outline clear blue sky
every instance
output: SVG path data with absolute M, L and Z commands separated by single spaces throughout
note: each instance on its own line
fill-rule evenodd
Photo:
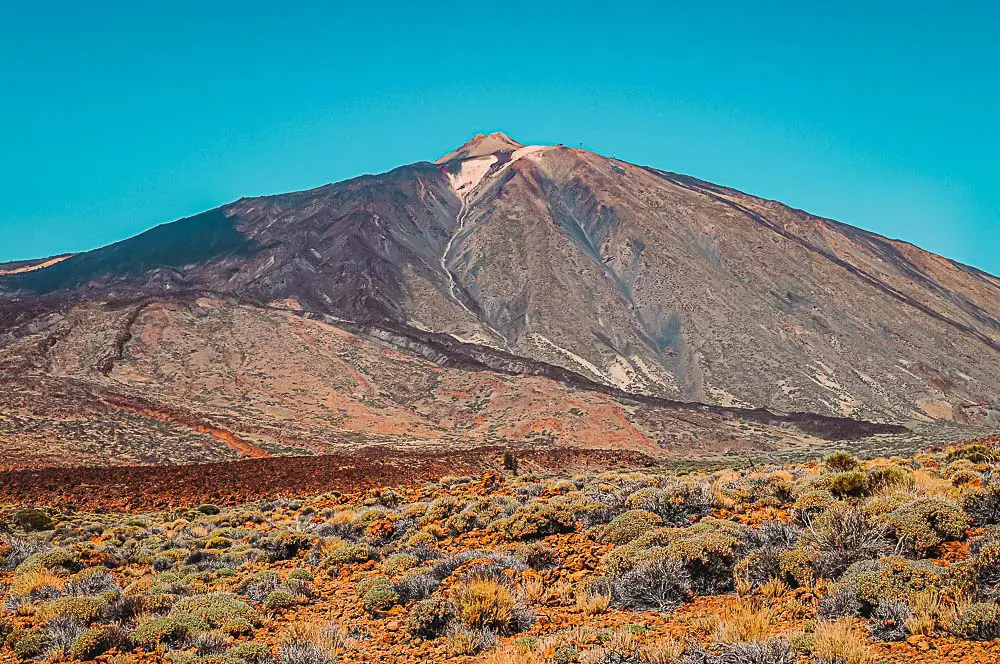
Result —
M 244 196 L 302 189 L 441 155 L 479 131 L 503 130 L 522 142 L 560 142 L 718 182 L 886 234 L 1000 274 L 1000 10 L 985 2 L 692 3 L 470 2 L 63 2 L 8 0 L 0 9 L 0 261 L 89 249 Z

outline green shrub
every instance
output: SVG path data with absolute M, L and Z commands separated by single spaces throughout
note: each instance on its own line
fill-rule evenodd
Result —
M 213 504 L 202 504 L 195 509 L 202 514 L 207 515 L 217 515 L 222 511 L 219 507 Z
M 420 601 L 413 605 L 407 614 L 406 627 L 411 634 L 427 639 L 433 639 L 444 633 L 448 625 L 457 614 L 457 608 L 452 602 L 446 599 L 436 597 Z
M 918 555 L 923 555 L 928 551 L 934 549 L 944 542 L 958 540 L 963 537 L 970 522 L 960 507 L 950 502 L 937 498 L 922 498 L 901 506 L 888 516 L 888 521 L 900 542 Z
M 981 487 L 975 487 L 968 490 L 963 499 L 963 510 L 968 516 L 975 527 L 982 527 L 1000 524 L 1000 483 L 991 483 Z
M 990 640 L 1000 637 L 1000 611 L 994 602 L 972 604 L 959 614 L 950 626 L 951 632 L 965 639 L 981 641 Z
M 868 492 L 873 493 L 893 489 L 905 490 L 911 488 L 915 485 L 915 480 L 912 474 L 906 469 L 897 464 L 875 466 L 866 470 L 866 480 Z
M 793 587 L 808 587 L 815 579 L 814 564 L 818 554 L 814 549 L 803 547 L 797 547 L 778 554 L 780 569 L 786 582 Z
M 691 589 L 697 594 L 711 594 L 728 590 L 733 586 L 733 566 L 747 553 L 743 540 L 750 528 L 730 521 L 706 517 L 694 525 L 684 528 L 653 528 L 626 544 L 620 545 L 607 554 L 601 564 L 601 569 L 613 578 L 620 578 L 642 563 L 659 559 L 667 559 L 680 562 L 690 578 Z
M 249 633 L 260 621 L 257 612 L 248 604 L 237 596 L 226 593 L 211 593 L 202 595 L 196 595 L 179 600 L 172 608 L 169 615 L 176 618 L 192 617 L 205 623 L 211 628 L 235 635 Z
M 826 457 L 823 462 L 826 467 L 831 470 L 837 472 L 842 472 L 854 470 L 860 463 L 857 458 L 848 452 L 844 451 L 835 451 Z
M 958 448 L 950 452 L 946 456 L 945 461 L 949 463 L 959 460 L 964 459 L 976 464 L 990 464 L 994 462 L 996 458 L 996 452 L 991 448 L 981 444 L 973 444 Z
M 388 574 L 392 575 L 401 573 L 419 566 L 420 562 L 417 557 L 409 554 L 403 554 L 402 553 L 392 555 L 384 559 L 381 564 L 382 569 Z
M 273 656 L 269 647 L 263 643 L 246 642 L 239 643 L 226 650 L 222 657 L 222 664 L 268 664 L 274 661 Z
M 338 571 L 341 566 L 355 564 L 377 559 L 378 555 L 377 551 L 369 545 L 364 543 L 357 543 L 353 544 L 345 542 L 342 545 L 334 549 L 329 553 L 324 562 L 327 568 L 334 572 Z
M 663 519 L 656 514 L 645 510 L 633 509 L 620 514 L 604 527 L 600 533 L 600 540 L 604 542 L 619 545 L 628 543 L 656 527 L 663 525 Z
M 83 566 L 76 554 L 67 549 L 56 549 L 49 551 L 32 554 L 15 568 L 15 575 L 42 570 L 73 573 L 79 572 Z
M 191 634 L 208 629 L 205 623 L 190 615 L 180 616 L 170 616 L 153 617 L 141 622 L 131 634 L 131 640 L 138 646 L 147 650 L 155 650 L 158 645 L 178 646 L 183 644 Z
M 269 611 L 274 611 L 291 607 L 298 603 L 296 595 L 286 588 L 276 588 L 268 594 L 263 604 L 264 608 Z
M 668 558 L 681 561 L 691 578 L 691 588 L 697 594 L 716 594 L 730 590 L 734 584 L 733 572 L 735 564 L 745 555 L 745 547 L 742 540 L 748 529 L 733 522 L 709 517 L 688 528 L 676 529 L 665 549 L 665 554 Z
M 14 643 L 12 648 L 17 657 L 23 660 L 33 659 L 41 655 L 45 645 L 45 636 L 42 632 L 32 631 L 21 635 Z
M 424 525 L 443 521 L 452 515 L 459 512 L 464 508 L 464 504 L 456 498 L 452 496 L 444 496 L 435 500 L 428 506 L 422 519 L 420 519 L 420 523 Z
M 569 510 L 539 503 L 531 503 L 519 509 L 509 517 L 495 521 L 489 526 L 489 531 L 501 533 L 506 539 L 513 541 L 540 538 L 559 533 L 573 532 L 576 526 L 576 516 Z
M 65 617 L 74 619 L 84 624 L 94 622 L 106 614 L 108 610 L 108 601 L 99 597 L 85 596 L 83 597 L 63 597 L 45 603 L 39 606 L 35 613 L 35 620 L 39 623 L 46 622 L 51 619 Z
M 946 569 L 924 560 L 910 560 L 897 556 L 890 556 L 875 560 L 869 560 L 854 564 L 843 574 L 839 582 L 839 587 L 852 589 L 863 606 L 862 612 L 868 615 L 884 601 L 905 601 L 918 593 L 932 589 L 940 589 L 945 580 Z
M 793 505 L 794 509 L 801 515 L 813 515 L 818 514 L 829 508 L 836 500 L 830 491 L 823 489 L 814 489 L 805 492 L 798 496 Z
M 741 477 L 725 484 L 721 487 L 721 493 L 731 498 L 740 504 L 747 505 L 759 504 L 777 507 L 791 501 L 793 493 L 793 487 L 787 472 L 775 472 L 773 473 L 752 473 Z
M 278 532 L 269 537 L 262 547 L 266 551 L 272 561 L 288 560 L 293 558 L 303 551 L 311 547 L 314 539 L 308 534 L 285 529 Z
M 389 610 L 399 602 L 399 596 L 386 577 L 375 577 L 372 583 L 365 585 L 361 598 L 363 608 L 370 614 L 375 615 Z
M 819 486 L 829 491 L 836 496 L 861 496 L 867 491 L 867 478 L 865 472 L 858 470 L 849 470 L 851 471 L 837 472 L 828 474 L 821 477 L 818 483 Z
M 27 532 L 31 532 L 52 530 L 55 526 L 54 520 L 43 510 L 36 508 L 23 508 L 14 512 L 10 518 L 12 522 Z
M 881 519 L 912 500 L 912 496 L 908 494 L 900 493 L 885 495 L 878 495 L 867 498 L 860 506 L 862 512 L 871 519 Z
M 630 510 L 644 510 L 658 515 L 667 523 L 674 525 L 686 525 L 691 518 L 707 514 L 710 509 L 710 500 L 708 494 L 700 486 L 689 483 L 678 483 L 665 487 L 645 487 L 634 492 L 625 500 L 625 507 Z
M 291 580 L 310 581 L 314 580 L 314 575 L 311 571 L 301 568 L 293 570 L 289 573 L 287 578 Z
M 114 648 L 121 650 L 130 650 L 132 645 L 128 635 L 121 627 L 113 626 L 87 630 L 74 639 L 69 649 L 70 658 L 81 660 L 91 660 Z

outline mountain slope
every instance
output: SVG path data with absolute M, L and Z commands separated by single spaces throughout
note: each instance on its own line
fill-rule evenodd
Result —
M 882 421 L 945 420 L 986 425 L 1000 425 L 1000 279 L 893 240 L 699 180 L 560 146 L 524 146 L 501 134 L 481 135 L 434 163 L 424 162 L 303 192 L 246 199 L 41 268 L 0 275 L 0 342 L 8 355 L 22 343 L 59 344 L 38 333 L 84 306 L 118 307 L 186 294 L 229 302 L 235 306 L 329 317 L 333 324 L 444 333 L 471 344 L 553 366 L 623 393 L 729 406 L 758 407 Z M 135 350 L 135 335 L 124 333 L 86 370 L 43 363 L 29 370 L 45 380 L 126 380 L 115 362 Z M 194 365 L 167 367 L 143 369 L 152 391 L 184 376 L 184 395 L 215 389 Z M 186 322 L 187 347 L 196 348 L 206 331 Z M 309 365 L 322 350 L 306 346 L 294 364 Z M 288 421 L 309 417 L 305 406 L 287 406 Z M 251 389 L 240 400 L 257 398 Z

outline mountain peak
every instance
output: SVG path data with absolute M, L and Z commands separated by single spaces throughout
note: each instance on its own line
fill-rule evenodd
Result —
M 443 163 L 458 158 L 469 158 L 485 156 L 501 151 L 514 150 L 525 146 L 501 132 L 497 131 L 489 134 L 477 134 L 471 139 L 455 150 L 438 159 L 435 163 Z

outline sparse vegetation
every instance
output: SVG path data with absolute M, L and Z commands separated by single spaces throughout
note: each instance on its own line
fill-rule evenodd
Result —
M 973 657 L 982 642 L 1000 638 L 1000 503 L 993 446 L 970 445 L 906 460 L 867 460 L 838 452 L 819 462 L 708 472 L 665 473 L 662 469 L 550 473 L 490 473 L 392 489 L 382 487 L 347 496 L 330 494 L 225 507 L 218 498 L 185 509 L 131 515 L 11 506 L 0 512 L 8 531 L 0 537 L 0 578 L 4 599 L 0 638 L 9 657 L 78 659 L 146 652 L 182 664 L 327 664 L 363 661 L 369 652 L 433 661 L 468 655 L 499 664 L 597 663 L 676 664 L 691 661 L 726 664 L 758 662 L 832 664 L 913 661 L 903 654 L 914 639 L 950 638 Z M 977 477 L 957 483 L 953 479 L 971 471 Z

